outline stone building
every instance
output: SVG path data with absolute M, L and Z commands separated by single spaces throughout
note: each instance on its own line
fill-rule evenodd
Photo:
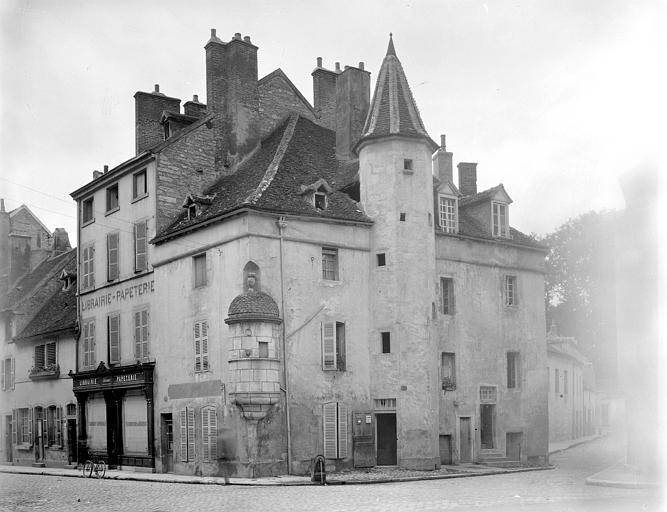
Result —
M 596 434 L 600 432 L 600 411 L 599 396 L 596 386 L 593 366 L 579 350 L 575 338 L 560 336 L 553 324 L 547 336 L 547 371 L 549 382 L 548 404 L 549 408 L 549 440 L 554 442 L 575 439 Z
M 478 193 L 475 163 L 458 163 L 458 188 L 453 181 L 453 154 L 428 136 L 391 39 L 371 100 L 370 75 L 363 64 L 325 69 L 320 58 L 313 73 L 313 107 L 279 69 L 258 80 L 256 45 L 238 33 L 225 43 L 213 31 L 205 47 L 207 103 L 181 101 L 158 92 L 136 94 L 136 156 L 72 193 L 80 209 L 79 290 L 82 333 L 78 346 L 79 362 L 73 383 L 80 410 L 79 453 L 92 452 L 114 464 L 189 474 L 254 476 L 308 472 L 313 457 L 322 453 L 330 466 L 339 468 L 397 464 L 405 468 L 434 469 L 445 463 L 481 461 L 543 463 L 547 456 L 546 349 L 542 267 L 545 249 L 509 225 L 510 198 L 502 185 Z
M 76 460 L 76 407 L 68 372 L 75 368 L 75 343 L 77 314 L 76 299 L 76 251 L 70 248 L 67 233 L 59 227 L 52 235 L 25 205 L 11 212 L 5 212 L 1 203 L 0 211 L 3 251 L 18 247 L 13 243 L 19 238 L 33 261 L 25 265 L 25 270 L 2 295 L 0 310 L 0 407 L 2 444 L 0 448 L 0 460 L 20 465 L 63 466 Z M 13 254 L 6 262 L 14 271 L 16 260 Z M 42 242 L 35 242 L 37 236 Z

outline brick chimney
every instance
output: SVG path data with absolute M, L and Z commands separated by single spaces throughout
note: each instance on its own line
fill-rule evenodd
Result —
M 159 85 L 156 83 L 154 92 L 148 93 L 140 91 L 134 95 L 135 101 L 135 115 L 136 153 L 137 155 L 143 152 L 164 140 L 164 129 L 160 123 L 160 118 L 164 110 L 176 112 L 180 112 L 180 99 L 168 97 L 159 91 Z
M 208 111 L 215 115 L 214 124 L 216 143 L 215 166 L 218 171 L 234 172 L 234 164 L 257 147 L 260 141 L 260 128 L 257 53 L 258 47 L 252 44 L 249 36 L 242 38 L 240 33 L 236 33 L 228 43 L 223 43 L 216 35 L 215 29 L 211 29 L 211 37 L 205 46 L 206 54 L 207 103 Z
M 206 115 L 207 109 L 206 104 L 200 103 L 198 99 L 198 95 L 193 95 L 193 99 L 183 104 L 184 110 L 184 114 L 188 116 L 200 118 Z
M 346 66 L 344 70 L 337 75 L 336 82 L 336 108 L 335 112 L 336 148 L 337 157 L 346 160 L 355 158 L 352 149 L 360 137 L 366 120 L 370 103 L 370 73 L 364 70 L 363 63 L 359 63 L 359 67 Z
M 335 118 L 336 106 L 336 83 L 337 73 L 322 67 L 322 57 L 317 57 L 317 67 L 311 74 L 313 78 L 313 92 L 314 108 L 320 124 L 334 131 L 336 124 Z
M 453 152 L 446 152 L 446 137 L 443 133 L 441 136 L 441 144 L 438 150 L 434 153 L 432 158 L 433 162 L 433 171 L 441 183 L 444 183 L 448 181 L 453 183 Z
M 476 169 L 477 163 L 461 162 L 458 164 L 459 182 L 459 190 L 463 196 L 469 196 L 477 193 L 477 186 Z

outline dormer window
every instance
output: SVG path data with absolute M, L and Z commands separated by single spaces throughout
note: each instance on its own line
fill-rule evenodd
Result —
M 439 221 L 440 228 L 446 233 L 458 233 L 458 201 L 456 197 L 439 195 L 438 205 Z
M 326 210 L 327 202 L 327 198 L 325 193 L 321 191 L 319 191 L 314 193 L 314 205 L 316 209 L 321 210 Z
M 508 205 L 497 202 L 492 202 L 492 232 L 494 237 L 510 238 L 509 237 Z
M 197 216 L 198 212 L 197 204 L 195 203 L 191 203 L 193 204 L 188 205 L 187 210 L 188 216 L 188 220 L 192 220 L 193 219 Z
M 211 205 L 216 195 L 217 194 L 202 196 L 192 194 L 188 194 L 185 199 L 184 203 L 181 206 L 187 210 L 187 219 L 192 220 L 201 214 L 202 210 L 202 206 L 206 206 Z

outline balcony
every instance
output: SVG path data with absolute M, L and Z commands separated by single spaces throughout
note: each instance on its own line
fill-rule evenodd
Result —
M 32 380 L 41 380 L 58 378 L 60 374 L 60 369 L 58 364 L 53 364 L 42 367 L 32 367 L 29 371 L 29 378 Z

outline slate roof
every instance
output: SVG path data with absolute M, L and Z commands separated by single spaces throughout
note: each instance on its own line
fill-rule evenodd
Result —
M 362 211 L 359 205 L 339 190 L 356 171 L 352 166 L 340 165 L 335 156 L 335 132 L 320 126 L 298 114 L 292 114 L 261 142 L 261 147 L 240 163 L 235 173 L 221 178 L 206 190 L 202 195 L 215 196 L 210 205 L 202 205 L 200 212 L 194 219 L 188 219 L 187 212 L 183 212 L 152 241 L 160 242 L 234 211 L 247 208 L 255 210 L 283 214 L 290 214 L 325 219 L 334 219 L 366 223 L 371 222 Z M 326 210 L 318 210 L 301 196 L 301 186 L 311 184 L 322 177 L 334 190 L 328 197 Z
M 253 290 L 250 290 L 235 297 L 231 303 L 228 312 L 229 317 L 224 321 L 231 323 L 246 320 L 264 320 L 275 321 L 279 320 L 279 310 L 277 305 L 273 298 L 266 293 Z
M 72 249 L 64 253 L 47 259 L 38 265 L 35 269 L 18 280 L 7 294 L 4 308 L 12 308 L 21 302 L 34 292 L 37 292 L 36 288 L 51 274 L 57 275 L 68 263 L 72 259 L 76 262 L 76 250 Z
M 490 200 L 499 192 L 505 195 L 509 196 L 505 190 L 502 183 L 498 185 L 490 188 L 484 191 L 468 196 L 463 197 L 459 202 L 459 207 L 464 207 L 484 201 Z
M 365 140 L 393 135 L 421 138 L 427 141 L 433 152 L 439 147 L 429 136 L 424 126 L 401 64 L 395 53 L 393 42 L 391 35 L 387 52 L 380 69 L 373 98 L 362 134 L 356 148 Z

